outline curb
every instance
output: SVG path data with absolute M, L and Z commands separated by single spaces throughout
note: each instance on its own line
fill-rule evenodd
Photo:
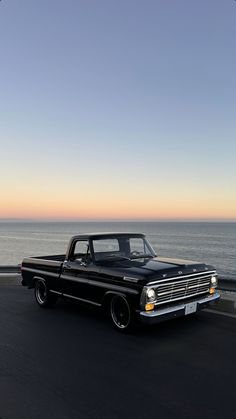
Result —
M 21 265 L 19 264 L 17 265 L 0 265 L 0 275 L 3 275 L 9 273 L 20 273 L 20 269 Z
M 220 300 L 215 303 L 215 305 L 212 305 L 211 308 L 219 312 L 223 312 L 227 313 L 236 314 L 236 292 L 234 292 L 219 290 L 221 295 L 221 296 Z
M 0 274 L 0 286 L 5 285 L 21 285 L 21 275 L 14 273 L 16 274 Z

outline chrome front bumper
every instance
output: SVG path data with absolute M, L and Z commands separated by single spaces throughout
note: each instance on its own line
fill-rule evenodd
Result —
M 187 302 L 173 306 L 168 307 L 161 309 L 157 307 L 155 310 L 149 311 L 142 311 L 139 313 L 141 322 L 147 324 L 153 324 L 161 322 L 165 320 L 182 316 L 185 316 L 185 309 L 188 303 Z M 214 294 L 200 299 L 199 300 L 195 300 L 197 304 L 196 311 L 198 311 L 204 308 L 209 304 L 216 301 L 220 298 L 220 294 L 217 290 Z

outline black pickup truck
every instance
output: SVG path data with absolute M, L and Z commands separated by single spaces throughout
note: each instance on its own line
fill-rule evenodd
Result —
M 148 324 L 152 324 L 168 319 L 193 313 L 219 299 L 220 295 L 216 289 L 217 285 L 217 275 L 214 267 L 198 262 L 157 257 L 152 247 L 143 234 L 129 233 L 96 233 L 74 236 L 70 241 L 66 255 L 60 255 L 25 258 L 22 263 L 22 285 L 35 289 L 35 298 L 40 307 L 47 307 L 55 303 L 58 297 L 63 297 L 102 307 L 107 311 L 114 326 L 121 331 L 127 331 L 139 321 Z

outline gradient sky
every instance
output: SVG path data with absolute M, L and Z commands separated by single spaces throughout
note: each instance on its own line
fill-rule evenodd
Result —
M 59 0 L 1 0 L 0 5 L 0 184 L 0 218 L 8 218 L 137 219 L 217 219 L 236 220 L 236 2 L 232 0 Z

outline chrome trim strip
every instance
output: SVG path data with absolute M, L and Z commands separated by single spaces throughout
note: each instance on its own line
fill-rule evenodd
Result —
M 202 299 L 197 302 L 201 304 L 202 304 L 206 302 L 211 302 L 219 299 L 220 298 L 220 294 L 217 290 L 214 294 Z
M 76 282 L 88 284 L 89 283 L 89 279 L 88 278 L 84 278 L 81 276 L 71 275 L 67 275 L 63 273 L 62 273 L 60 277 L 61 280 Z
M 186 290 L 185 286 L 184 288 L 180 288 L 173 290 L 173 289 L 163 292 L 158 292 L 158 297 L 166 295 L 169 295 L 173 293 L 173 292 L 177 292 L 186 291 Z
M 55 291 L 50 289 L 49 292 L 59 295 L 62 295 L 62 292 Z
M 157 311 L 159 312 L 154 311 L 150 311 L 148 312 L 144 311 L 140 312 L 140 315 L 144 317 L 158 317 L 174 312 L 181 310 L 183 310 L 185 307 L 184 303 L 183 305 L 175 306 L 171 308 L 167 308 Z
M 55 277 L 59 279 L 60 274 L 59 272 L 57 273 L 52 273 L 49 271 L 44 271 L 37 269 L 33 269 L 26 267 L 25 266 L 22 270 L 22 271 L 26 271 L 31 272 L 35 274 L 36 274 L 35 276 L 38 276 L 36 275 L 38 274 L 43 275 L 50 276 L 55 278 Z
M 205 277 L 194 278 L 190 278 L 186 277 L 186 279 L 180 281 L 170 282 L 167 284 L 162 284 L 155 286 L 158 287 L 163 288 L 168 287 L 174 285 L 179 285 L 186 284 L 187 281 L 191 281 L 189 282 L 192 283 L 195 281 L 201 281 L 206 279 L 207 277 L 210 284 L 210 279 L 209 275 Z M 200 286 L 201 285 L 204 283 L 200 282 Z
M 124 286 L 121 282 L 121 285 L 118 285 L 104 282 L 92 280 L 89 280 L 89 285 L 93 286 L 97 286 L 102 288 L 106 288 L 109 290 L 113 290 L 125 292 L 136 295 L 139 294 L 139 291 L 131 288 L 124 287 Z
M 126 281 L 136 283 L 140 280 L 139 279 L 131 277 L 123 277 L 123 280 Z
M 201 272 L 193 274 L 188 274 L 181 276 L 177 277 L 173 277 L 161 280 L 157 280 L 147 283 L 146 287 L 147 286 L 150 286 L 154 284 L 157 284 L 165 282 L 170 281 L 181 278 L 189 278 L 197 276 L 199 276 L 199 279 L 205 278 L 203 277 L 206 276 L 213 274 L 217 274 L 216 273 L 215 269 L 214 271 L 209 271 Z
M 205 293 L 209 291 L 207 290 L 203 290 L 205 291 L 198 292 L 193 294 L 189 294 L 181 297 L 171 299 L 171 298 L 165 300 L 160 302 L 154 302 L 155 306 L 156 306 L 164 304 L 170 303 L 174 301 L 177 301 L 193 297 L 198 296 L 196 295 L 207 294 Z
M 159 317 L 168 314 L 185 309 L 186 304 L 183 304 L 172 307 L 167 308 L 160 310 L 155 310 L 147 312 L 146 311 L 142 311 L 140 312 L 140 316 L 148 318 Z M 209 303 L 217 300 L 220 298 L 220 294 L 221 293 L 217 292 L 213 295 L 211 295 L 207 297 L 196 301 L 198 305 L 199 304 L 203 304 L 209 302 Z
M 188 286 L 188 289 L 198 288 L 203 286 L 207 286 L 205 285 L 209 286 L 209 282 L 203 282 L 205 283 L 200 283 L 196 285 L 194 285 Z
M 192 289 L 202 287 L 208 286 L 209 288 L 210 283 L 206 282 L 208 283 L 202 283 L 195 285 L 193 285 L 181 288 L 170 289 L 167 291 L 162 292 L 158 292 L 158 288 L 153 288 L 156 289 L 157 289 L 158 297 L 163 295 L 175 293 L 183 291 L 189 291 L 187 290 Z
M 80 301 L 92 304 L 97 306 L 101 306 L 101 304 L 99 303 L 94 302 L 90 300 L 85 300 L 87 299 L 79 298 L 68 294 L 64 294 L 63 292 L 62 296 L 65 297 Z
M 119 285 L 113 284 L 106 282 L 102 282 L 98 280 L 87 279 L 80 277 L 76 277 L 62 274 L 60 277 L 61 280 L 70 281 L 80 283 L 84 283 L 88 285 L 95 286 L 103 288 L 107 288 L 109 290 L 113 290 L 126 292 L 137 295 L 140 292 L 137 290 L 133 290 L 135 289 L 125 287 L 122 283 Z
M 139 291 L 131 288 L 126 288 L 122 283 L 119 285 L 112 284 L 104 282 L 96 281 L 90 281 L 89 279 L 89 285 L 93 285 L 93 286 L 102 288 L 106 288 L 109 290 L 114 290 L 118 291 L 127 292 L 130 294 L 134 294 L 135 295 L 139 294 Z

